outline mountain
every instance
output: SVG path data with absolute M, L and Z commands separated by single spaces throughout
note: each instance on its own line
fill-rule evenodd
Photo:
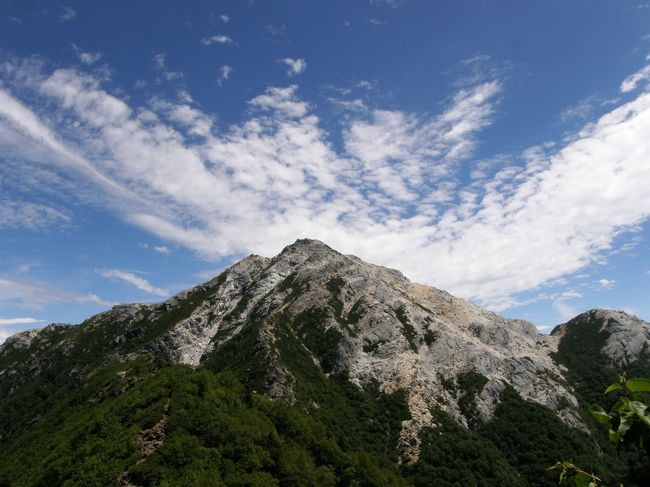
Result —
M 251 255 L 210 281 L 182 292 L 160 304 L 119 305 L 78 325 L 55 324 L 9 337 L 0 350 L 0 485 L 246 485 L 432 485 L 555 485 L 556 480 L 544 470 L 556 461 L 568 459 L 627 485 L 644 485 L 643 452 L 613 452 L 585 408 L 602 400 L 602 391 L 623 370 L 650 377 L 650 325 L 621 311 L 591 310 L 543 335 L 527 321 L 506 319 L 438 289 L 409 282 L 399 271 L 365 263 L 356 257 L 340 254 L 318 240 L 298 240 L 272 259 Z

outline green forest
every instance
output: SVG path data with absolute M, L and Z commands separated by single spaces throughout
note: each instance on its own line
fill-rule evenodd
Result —
M 421 460 L 414 465 L 397 466 L 396 440 L 401 420 L 408 417 L 404 394 L 382 395 L 375 390 L 360 391 L 342 378 L 329 380 L 330 386 L 317 397 L 323 403 L 317 407 L 269 400 L 243 386 L 232 372 L 215 373 L 207 367 L 163 366 L 145 357 L 107 367 L 82 387 L 58 403 L 32 427 L 17 435 L 4 432 L 0 468 L 0 486 L 91 486 L 118 485 L 124 481 L 143 486 L 376 486 L 557 485 L 557 476 L 546 469 L 556 461 L 568 458 L 616 482 L 626 473 L 625 454 L 610 447 L 605 456 L 591 439 L 568 430 L 553 412 L 524 400 L 511 388 L 506 389 L 493 421 L 468 429 L 461 426 L 440 410 L 434 411 L 437 428 L 424 431 Z M 636 485 L 630 477 L 624 485 Z
M 476 400 L 488 379 L 472 369 L 442 383 L 456 397 L 467 426 L 462 425 L 439 407 L 431 409 L 435 427 L 422 429 L 420 455 L 417 463 L 402 462 L 398 448 L 402 422 L 410 418 L 407 389 L 384 394 L 377 383 L 367 382 L 361 389 L 335 368 L 340 331 L 317 326 L 329 309 L 311 309 L 295 316 L 282 312 L 273 317 L 278 358 L 292 374 L 291 396 L 270 401 L 263 394 L 270 357 L 258 344 L 261 317 L 249 316 L 249 324 L 197 367 L 174 365 L 156 354 L 143 352 L 141 346 L 152 331 L 147 328 L 147 307 L 128 324 L 112 322 L 112 315 L 99 315 L 78 327 L 51 327 L 40 334 L 29 350 L 39 361 L 34 365 L 23 348 L 6 349 L 0 361 L 0 369 L 11 370 L 0 379 L 0 486 L 298 486 L 555 486 L 559 475 L 548 467 L 565 460 L 597 474 L 605 485 L 645 486 L 650 476 L 648 453 L 633 444 L 615 446 L 590 412 L 594 403 L 609 409 L 615 399 L 602 393 L 620 371 L 604 365 L 601 348 L 608 336 L 600 331 L 600 324 L 587 321 L 572 323 L 553 358 L 567 369 L 566 378 L 575 389 L 581 404 L 580 416 L 591 432 L 569 429 L 551 409 L 523 399 L 514 388 L 506 385 L 492 419 L 485 423 L 477 413 Z M 180 306 L 158 316 L 155 326 L 159 332 L 190 312 L 209 290 L 198 289 Z M 645 356 L 629 366 L 634 375 L 650 376 L 649 362 Z M 407 330 L 409 322 L 399 308 L 394 312 Z M 51 343 L 67 343 L 68 350 L 52 347 Z M 33 366 L 43 369 L 32 378 Z M 129 340 L 109 339 L 117 334 Z

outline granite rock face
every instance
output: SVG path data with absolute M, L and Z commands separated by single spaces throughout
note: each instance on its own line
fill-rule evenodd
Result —
M 334 327 L 343 337 L 337 345 L 335 362 L 326 373 L 346 373 L 349 380 L 361 387 L 375 381 L 386 394 L 402 389 L 408 391 L 408 402 L 412 418 L 404 423 L 401 438 L 404 462 L 417 459 L 419 448 L 418 432 L 425 426 L 432 426 L 431 407 L 440 407 L 464 424 L 468 422 L 458 405 L 462 392 L 457 386 L 457 378 L 463 373 L 476 372 L 487 378 L 487 382 L 475 399 L 478 416 L 485 421 L 492 417 L 500 394 L 508 383 L 524 397 L 551 408 L 571 427 L 583 427 L 575 411 L 565 405 L 578 406 L 570 390 L 557 380 L 563 374 L 548 354 L 557 348 L 557 338 L 541 334 L 529 322 L 506 319 L 440 290 L 410 282 L 400 272 L 366 263 L 353 256 L 342 255 L 319 241 L 299 240 L 272 259 L 250 256 L 229 269 L 215 293 L 186 318 L 157 340 L 157 348 L 175 361 L 195 366 L 212 355 L 253 322 L 264 323 L 258 333 L 258 342 L 271 364 L 266 393 L 272 397 L 292 397 L 293 373 L 283 363 L 275 346 L 274 319 L 281 314 L 295 316 L 314 309 L 329 309 L 316 326 L 326 330 Z M 320 364 L 318 354 L 312 352 L 312 359 Z
M 559 325 L 553 330 L 552 335 L 561 338 L 572 322 L 589 322 L 599 324 L 599 332 L 607 335 L 606 343 L 601 351 L 613 366 L 624 368 L 645 354 L 650 353 L 650 324 L 626 312 L 603 309 L 593 309 L 577 316 L 565 324 Z

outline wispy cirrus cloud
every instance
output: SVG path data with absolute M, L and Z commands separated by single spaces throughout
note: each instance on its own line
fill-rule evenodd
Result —
M 386 6 L 392 8 L 396 8 L 400 6 L 404 3 L 404 0 L 369 0 L 369 4 L 376 6 Z
M 41 323 L 44 321 L 28 317 L 21 317 L 19 318 L 0 318 L 0 325 L 15 325 L 34 324 Z
M 214 44 L 232 44 L 233 42 L 232 37 L 225 35 L 216 35 L 209 37 L 205 37 L 201 39 L 201 43 L 206 46 Z
M 75 70 L 63 69 L 16 75 L 16 67 L 0 90 L 0 124 L 0 146 L 31 165 L 53 165 L 76 176 L 79 183 L 100 187 L 106 205 L 127 221 L 214 260 L 253 252 L 270 256 L 299 236 L 319 238 L 347 253 L 403 270 L 408 276 L 502 310 L 515 302 L 514 294 L 537 287 L 582 268 L 610 249 L 617 235 L 649 218 L 650 198 L 644 182 L 650 180 L 650 93 L 643 92 L 562 141 L 502 157 L 482 166 L 472 161 L 482 130 L 494 123 L 497 103 L 505 87 L 498 78 L 460 87 L 438 113 L 427 115 L 380 109 L 351 112 L 341 135 L 343 149 L 336 150 L 313 107 L 300 98 L 297 86 L 269 88 L 249 101 L 250 118 L 217 134 L 207 122 L 197 133 L 196 125 L 214 118 L 184 100 L 156 100 L 147 106 L 135 107 L 107 91 L 100 80 Z M 54 133 L 47 122 L 53 117 L 72 119 L 75 126 L 57 125 Z M 461 187 L 459 172 L 473 170 L 473 183 Z M 34 145 L 56 152 L 56 157 L 42 161 Z M 153 292 L 162 290 L 141 282 Z M 17 98 L 27 90 L 33 96 Z
M 72 218 L 67 211 L 61 210 L 45 204 L 5 199 L 0 197 L 0 228 L 11 229 L 21 228 L 34 231 L 59 230 L 69 228 L 71 223 Z
M 173 251 L 168 247 L 164 245 L 150 245 L 147 243 L 140 242 L 138 245 L 140 248 L 147 249 L 151 249 L 158 253 L 166 255 L 170 255 Z
M 55 286 L 49 284 L 37 283 L 0 277 L 0 305 L 7 304 L 15 305 L 27 309 L 39 309 L 45 305 L 52 304 L 64 304 L 69 303 L 82 305 L 87 304 L 102 306 L 109 306 L 113 304 L 92 293 L 84 294 L 62 291 Z
M 63 22 L 67 22 L 76 19 L 77 15 L 77 13 L 72 7 L 63 5 L 61 8 L 61 11 L 58 17 L 59 21 Z
M 467 158 L 476 146 L 476 134 L 490 123 L 494 107 L 494 99 L 501 89 L 499 82 L 489 82 L 480 84 L 471 90 L 461 90 L 456 93 L 449 108 L 438 116 L 423 121 L 416 115 L 397 111 L 373 110 L 370 121 L 352 121 L 344 136 L 346 151 L 359 161 L 366 181 L 375 185 L 380 193 L 392 199 L 407 201 L 422 200 L 422 190 L 435 188 L 439 190 L 429 196 L 434 199 L 448 199 L 442 195 L 450 186 L 438 184 L 453 173 L 453 166 L 457 161 Z
M 170 294 L 168 290 L 155 287 L 147 280 L 131 272 L 117 269 L 96 269 L 96 272 L 103 277 L 116 281 L 119 281 L 130 285 L 148 293 L 160 296 L 167 296 Z

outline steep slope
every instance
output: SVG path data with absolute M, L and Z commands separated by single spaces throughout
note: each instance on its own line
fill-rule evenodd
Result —
M 556 347 L 555 339 L 540 334 L 532 324 L 516 320 L 507 320 L 439 290 L 411 283 L 399 272 L 365 263 L 357 258 L 340 254 L 320 242 L 305 240 L 294 243 L 272 260 L 250 257 L 228 271 L 219 292 L 218 309 L 208 301 L 188 319 L 180 323 L 158 341 L 155 349 L 179 362 L 195 365 L 214 356 L 220 368 L 226 366 L 219 353 L 228 357 L 228 368 L 248 367 L 250 349 L 255 347 L 258 361 L 263 355 L 266 362 L 260 369 L 268 372 L 264 378 L 241 373 L 242 381 L 254 381 L 271 397 L 295 395 L 294 386 L 297 378 L 284 342 L 296 340 L 310 359 L 326 374 L 346 374 L 351 382 L 361 386 L 376 382 L 381 392 L 407 391 L 411 419 L 405 422 L 400 440 L 406 461 L 417 460 L 420 428 L 433 424 L 430 408 L 440 407 L 461 422 L 489 419 L 506 384 L 511 384 L 522 397 L 545 405 L 558 413 L 571 427 L 581 424 L 570 406 L 577 407 L 577 401 L 558 379 L 561 373 L 547 353 Z M 486 378 L 485 385 L 472 393 L 477 397 L 468 399 L 457 378 L 475 373 Z M 234 353 L 228 353 L 230 340 L 235 340 Z M 233 295 L 241 297 L 233 307 Z
M 578 315 L 569 321 L 554 328 L 550 335 L 559 338 L 558 349 L 553 357 L 566 368 L 566 374 L 586 403 L 590 404 L 602 402 L 602 391 L 613 382 L 621 371 L 625 371 L 631 376 L 650 376 L 650 324 L 622 311 L 595 309 Z
M 626 312 L 602 309 L 594 309 L 581 314 L 573 318 L 569 322 L 559 325 L 552 330 L 551 335 L 559 337 L 563 340 L 570 340 L 570 335 L 575 335 L 577 331 L 581 332 L 583 343 L 588 340 L 592 342 L 598 341 L 603 342 L 597 347 L 604 357 L 607 364 L 618 367 L 626 367 L 650 353 L 650 324 Z M 600 337 L 599 341 L 596 337 Z

